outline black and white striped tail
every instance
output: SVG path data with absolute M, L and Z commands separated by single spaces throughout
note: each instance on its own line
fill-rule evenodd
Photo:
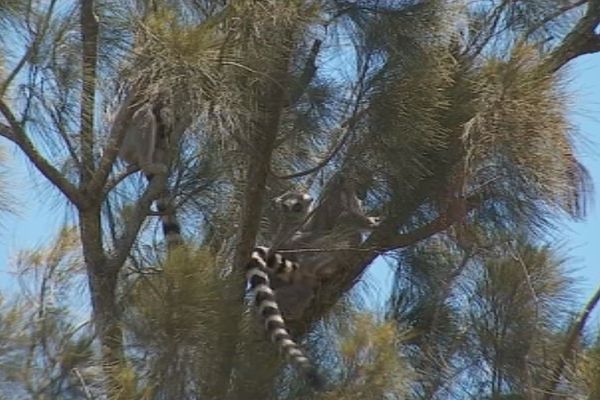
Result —
M 168 250 L 174 248 L 183 244 L 180 225 L 173 210 L 169 210 L 168 204 L 168 200 L 160 197 L 156 202 L 157 210 L 160 214 L 163 234 L 165 239 Z
M 178 221 L 174 210 L 169 207 L 169 200 L 164 194 L 156 200 L 156 207 L 160 217 L 162 229 L 166 244 L 168 249 L 172 249 L 183 244 L 183 240 L 181 234 L 181 227 Z M 150 183 L 154 175 L 150 174 L 146 174 L 146 179 Z
M 270 256 L 268 247 L 257 247 L 253 250 L 251 258 L 246 267 L 246 277 L 255 298 L 255 305 L 263 321 L 265 330 L 271 341 L 277 344 L 279 349 L 291 363 L 299 369 L 313 387 L 319 388 L 323 386 L 321 378 L 316 372 L 313 366 L 297 343 L 293 341 L 286 327 L 281 313 L 276 301 L 275 295 L 270 285 L 269 274 L 279 275 L 283 279 L 293 276 L 293 272 L 297 269 L 298 265 L 278 255 Z

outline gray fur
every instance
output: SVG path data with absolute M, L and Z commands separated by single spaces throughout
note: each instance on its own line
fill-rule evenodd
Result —
M 321 196 L 319 204 L 311 210 L 312 197 L 306 193 L 294 191 L 287 192 L 274 200 L 275 208 L 275 227 L 272 234 L 273 248 L 258 247 L 253 251 L 251 260 L 247 265 L 247 278 L 251 288 L 255 294 L 257 310 L 265 322 L 265 328 L 269 337 L 275 342 L 283 353 L 308 377 L 318 380 L 318 376 L 305 354 L 291 338 L 285 326 L 285 320 L 292 320 L 300 318 L 311 303 L 322 280 L 333 277 L 345 267 L 343 253 L 325 251 L 333 246 L 340 248 L 351 248 L 361 245 L 363 234 L 373 229 L 378 223 L 376 218 L 368 217 L 364 212 L 354 184 L 338 175 L 330 183 Z M 324 249 L 324 252 L 302 252 L 301 249 Z M 292 251 L 284 254 L 276 252 L 281 249 Z M 278 341 L 274 339 L 275 332 L 280 332 Z
M 151 102 L 145 102 L 135 111 L 118 153 L 119 158 L 131 165 L 137 166 L 144 174 L 149 183 L 154 175 L 167 173 L 174 140 L 173 120 L 170 112 L 165 108 Z M 156 202 L 156 207 L 161 216 L 162 229 L 168 248 L 182 244 L 181 229 L 165 188 Z

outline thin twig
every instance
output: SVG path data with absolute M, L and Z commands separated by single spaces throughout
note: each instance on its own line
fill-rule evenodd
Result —
M 356 123 L 363 114 L 368 110 L 364 109 L 357 112 L 342 124 L 337 130 L 339 131 L 346 130 L 340 141 L 330 153 L 321 161 L 316 165 L 306 170 L 287 175 L 279 176 L 271 171 L 272 175 L 279 179 L 292 179 L 308 175 L 318 171 L 327 165 L 343 147 L 353 132 L 353 129 Z
M 85 381 L 83 377 L 77 368 L 73 368 L 71 371 L 74 373 L 80 382 L 83 388 L 87 400 L 93 400 L 93 396 Z

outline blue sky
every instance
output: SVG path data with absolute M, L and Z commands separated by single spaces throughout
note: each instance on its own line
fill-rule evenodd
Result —
M 572 265 L 576 268 L 581 268 L 578 275 L 582 276 L 582 295 L 589 297 L 594 289 L 600 284 L 600 54 L 594 54 L 577 60 L 570 66 L 573 79 L 571 85 L 575 103 L 573 114 L 573 121 L 580 131 L 582 136 L 580 152 L 582 161 L 590 172 L 594 185 L 594 200 L 590 206 L 589 213 L 585 221 L 567 223 L 564 231 L 557 238 L 565 240 L 566 248 L 572 257 Z
M 48 196 L 48 189 L 39 178 L 32 180 L 29 172 L 32 168 L 26 164 L 18 152 L 5 139 L 0 139 L 0 144 L 9 158 L 8 168 L 11 172 L 9 183 L 15 195 L 18 215 L 2 215 L 0 221 L 0 289 L 5 289 L 14 284 L 10 271 L 16 252 L 20 249 L 42 244 L 51 238 L 66 215 L 56 196 Z M 570 86 L 574 104 L 572 118 L 582 137 L 580 152 L 584 164 L 590 171 L 595 187 L 595 198 L 600 200 L 600 53 L 578 59 L 569 66 L 572 79 Z M 564 245 L 564 249 L 571 257 L 570 266 L 578 270 L 576 275 L 581 277 L 581 302 L 588 298 L 600 283 L 600 208 L 597 201 L 591 204 L 588 216 L 583 222 L 565 222 L 556 233 L 555 240 Z M 378 289 L 369 292 L 375 297 L 375 304 L 385 300 L 387 290 L 380 290 L 389 286 L 392 275 L 390 268 L 382 261 L 369 274 L 371 286 Z

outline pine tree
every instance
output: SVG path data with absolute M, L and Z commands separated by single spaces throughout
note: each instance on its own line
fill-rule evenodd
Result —
M 41 179 L 75 225 L 94 329 L 69 334 L 79 322 L 67 306 L 56 313 L 43 312 L 43 323 L 1 335 L 26 355 L 28 374 L 43 364 L 42 378 L 11 376 L 4 396 L 173 399 L 332 398 L 548 398 L 556 393 L 593 398 L 599 388 L 593 377 L 598 346 L 580 339 L 595 298 L 578 318 L 565 303 L 572 286 L 553 250 L 544 246 L 545 235 L 565 217 L 582 218 L 590 191 L 590 179 L 578 158 L 575 133 L 569 118 L 568 65 L 575 58 L 600 51 L 600 1 L 492 1 L 486 2 L 395 0 L 315 1 L 238 0 L 26 1 L 0 1 L 0 131 L 32 164 L 32 179 Z M 320 279 L 304 300 L 310 302 L 288 321 L 294 337 L 300 338 L 333 386 L 315 395 L 275 353 L 244 302 L 243 268 L 254 246 L 268 239 L 270 200 L 291 188 L 303 188 L 318 197 L 335 191 L 340 181 L 350 184 L 367 212 L 381 221 L 356 247 L 327 234 L 311 251 L 338 260 L 337 275 Z M 169 150 L 163 168 L 145 179 L 139 165 L 128 165 L 117 158 L 128 131 L 146 129 L 135 112 L 159 107 L 161 122 L 169 126 Z M 358 307 L 352 291 L 370 265 L 382 255 L 399 260 L 397 278 L 385 320 Z M 27 266 L 41 262 L 44 276 L 54 276 L 57 260 L 75 250 L 63 242 L 74 233 L 65 230 L 39 259 L 27 258 Z M 181 224 L 184 243 L 167 243 L 157 228 L 166 216 Z M 12 324 L 24 324 L 26 312 L 12 305 L 0 312 Z M 46 299 L 47 284 L 39 282 L 36 291 Z

